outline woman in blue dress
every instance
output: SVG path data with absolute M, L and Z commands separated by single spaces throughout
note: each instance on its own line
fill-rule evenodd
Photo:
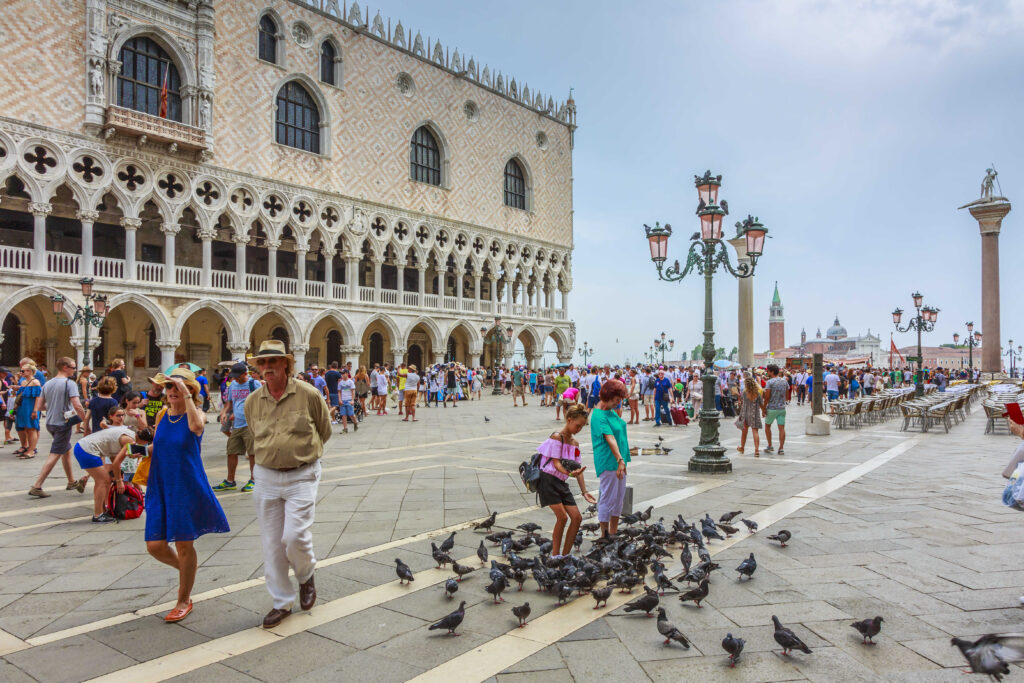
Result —
M 185 618 L 192 610 L 191 592 L 197 571 L 197 556 L 193 546 L 194 540 L 203 534 L 229 532 L 229 526 L 223 511 L 209 485 L 201 459 L 200 446 L 206 418 L 200 410 L 200 388 L 191 371 L 186 368 L 175 368 L 169 376 L 160 373 L 150 381 L 165 386 L 167 406 L 158 414 L 147 486 L 145 539 L 148 551 L 154 558 L 179 570 L 179 590 L 177 605 L 164 619 L 168 622 L 177 622 Z
M 36 400 L 41 395 L 41 384 L 36 377 L 36 366 L 31 363 L 26 363 L 21 366 L 21 376 L 16 394 L 20 399 L 15 417 L 15 424 L 22 447 L 14 452 L 20 459 L 28 459 L 35 456 L 40 426 L 39 415 L 35 408 Z

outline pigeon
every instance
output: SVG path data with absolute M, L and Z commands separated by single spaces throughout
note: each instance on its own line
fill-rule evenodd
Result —
M 667 620 L 666 610 L 662 607 L 658 608 L 657 625 L 658 632 L 665 637 L 664 644 L 668 644 L 674 640 L 687 649 L 691 648 L 689 642 L 676 626 Z
M 655 572 L 655 578 L 657 586 L 663 596 L 665 590 L 674 590 L 678 592 L 679 588 L 673 584 L 671 580 L 662 572 Z
M 749 557 L 741 562 L 737 567 L 736 570 L 739 574 L 738 579 L 740 581 L 745 574 L 750 579 L 757 568 L 757 564 L 753 553 L 750 553 Z
M 653 509 L 653 505 L 652 505 L 642 512 L 638 514 L 639 521 L 648 522 L 652 514 Z
M 599 609 L 603 601 L 607 606 L 607 601 L 611 595 L 614 587 L 609 585 L 599 589 L 595 589 L 591 591 L 591 594 L 597 603 L 593 609 Z
M 542 528 L 541 526 L 535 523 L 531 522 L 527 522 L 519 525 L 515 527 L 524 531 L 529 534 Z
M 481 541 L 476 553 L 478 557 L 481 561 L 482 566 L 486 565 L 488 558 L 488 551 L 485 546 L 483 541 Z
M 520 569 L 515 569 L 513 573 L 513 580 L 517 583 L 518 587 L 518 591 L 523 591 L 523 586 L 527 578 L 527 577 L 524 571 Z
M 749 533 L 754 533 L 758 530 L 758 526 L 757 522 L 751 520 L 745 519 L 741 519 L 742 523 L 744 523 L 748 529 Z
M 501 547 L 501 553 L 507 557 L 510 550 L 512 550 L 513 545 L 513 541 L 511 537 L 507 537 L 502 539 L 500 543 Z
M 407 582 L 411 583 L 414 579 L 413 573 L 409 567 L 403 563 L 400 559 L 396 558 L 395 560 L 396 564 L 396 573 L 400 580 L 400 584 L 403 584 Z
M 501 597 L 501 593 L 507 588 L 507 581 L 503 574 L 499 577 L 495 577 L 489 585 L 485 587 L 485 591 L 491 594 L 494 599 L 493 601 L 496 605 L 499 601 L 504 602 L 504 598 Z
M 489 517 L 484 520 L 473 525 L 473 530 L 479 530 L 490 531 L 494 524 L 496 520 L 497 512 L 493 511 Z
M 485 423 L 489 423 L 490 421 L 490 419 L 486 416 L 484 416 L 484 419 Z
M 590 504 L 585 511 L 591 519 L 597 512 L 598 507 L 596 503 L 591 505 Z
M 699 559 L 703 562 L 710 562 L 710 553 L 704 545 L 699 545 L 697 549 Z
M 628 526 L 631 526 L 639 522 L 639 516 L 635 514 L 623 514 L 620 518 L 621 522 Z
M 708 580 L 705 576 L 700 582 L 697 588 L 688 591 L 679 596 L 680 601 L 684 603 L 690 601 L 694 601 L 698 608 L 702 607 L 699 603 L 706 598 L 709 593 Z
M 582 464 L 574 460 L 567 459 L 561 458 L 559 462 L 566 472 L 570 474 L 582 468 Z
M 583 532 L 579 531 L 573 541 L 573 545 L 578 552 L 580 550 L 583 542 Z
M 448 578 L 445 583 L 445 596 L 450 599 L 453 595 L 458 589 L 458 582 L 454 579 Z
M 624 607 L 624 611 L 628 613 L 636 611 L 644 611 L 648 617 L 654 616 L 650 612 L 657 607 L 659 602 L 659 597 L 657 592 L 649 587 L 645 586 L 645 594 L 629 603 Z
M 717 522 L 716 527 L 726 533 L 726 537 L 730 537 L 734 534 L 738 533 L 739 529 L 736 527 L 728 524 L 718 523 Z
M 690 570 L 692 562 L 692 554 L 690 550 L 688 545 L 684 545 L 681 554 L 681 559 L 683 566 L 684 573 L 688 573 Z
M 976 642 L 957 638 L 951 638 L 951 644 L 957 647 L 968 663 L 973 673 L 985 674 L 999 681 L 1006 675 L 1010 673 L 1008 662 L 1024 660 L 1024 652 L 1018 645 L 1020 634 L 1008 635 L 989 634 L 981 636 Z
M 741 638 L 734 638 L 732 634 L 728 633 L 721 643 L 722 647 L 730 656 L 730 667 L 734 668 L 745 645 L 745 640 Z
M 559 605 L 564 604 L 572 594 L 574 589 L 572 585 L 563 581 L 558 586 L 556 591 Z
M 726 200 L 722 199 L 720 203 L 720 206 L 724 212 L 725 216 L 729 214 L 728 204 Z
M 461 565 L 456 561 L 452 561 L 452 570 L 458 575 L 457 581 L 461 582 L 463 576 L 474 571 L 474 568 L 465 565 Z
M 457 533 L 453 531 L 449 537 L 443 541 L 439 547 L 441 551 L 446 553 L 450 551 L 454 548 L 454 539 L 456 534 Z
M 521 628 L 526 625 L 526 620 L 529 616 L 531 612 L 529 602 L 525 602 L 522 606 L 513 606 L 511 610 L 514 615 L 519 619 L 519 627 Z
M 585 523 L 580 526 L 581 531 L 590 534 L 596 534 L 599 529 L 600 529 L 600 525 L 596 523 Z
M 511 531 L 502 531 L 500 532 L 496 532 L 486 536 L 485 537 L 486 540 L 496 545 L 500 545 L 502 540 L 511 536 L 513 532 Z
M 786 547 L 788 542 L 791 538 L 791 533 L 787 530 L 780 530 L 777 534 L 769 535 L 767 538 L 774 541 L 779 541 L 782 547 Z
M 452 562 L 452 558 L 446 553 L 442 551 L 433 543 L 431 543 L 432 549 L 432 556 L 436 563 L 438 569 L 442 568 L 445 564 L 449 564 Z
M 719 518 L 719 522 L 724 523 L 728 523 L 732 521 L 737 516 L 742 513 L 742 510 L 738 510 L 736 511 L 728 512 L 724 514 Z
M 774 635 L 775 640 L 783 649 L 783 655 L 788 655 L 790 650 L 799 650 L 807 654 L 812 652 L 795 633 L 782 625 L 777 616 L 773 615 L 772 620 L 775 628 Z
M 461 624 L 465 616 L 465 609 L 466 601 L 462 601 L 458 609 L 444 617 L 437 622 L 429 626 L 428 630 L 447 629 L 449 635 L 459 636 L 460 634 L 455 633 L 455 629 Z
M 852 623 L 851 626 L 859 632 L 862 636 L 862 644 L 875 644 L 872 637 L 877 636 L 881 629 L 881 624 L 884 620 L 882 616 L 877 616 L 872 619 L 866 619 Z

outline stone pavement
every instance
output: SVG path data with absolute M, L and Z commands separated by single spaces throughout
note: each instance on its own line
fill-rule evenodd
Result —
M 1015 554 L 1024 548 L 1023 516 L 1000 505 L 1001 473 L 1014 444 L 1009 436 L 985 436 L 981 410 L 947 433 L 900 433 L 896 421 L 821 438 L 802 437 L 804 408 L 791 407 L 786 456 L 735 456 L 738 433 L 728 420 L 722 422 L 723 441 L 735 457 L 731 476 L 693 476 L 686 470 L 696 426 L 654 429 L 649 422 L 630 428 L 631 445 L 652 445 L 660 433 L 674 450 L 670 455 L 636 457 L 628 472 L 637 508 L 656 505 L 654 517 L 697 517 L 739 509 L 762 524 L 760 533 L 708 544 L 723 570 L 714 576 L 704 609 L 679 603 L 670 592 L 661 600 L 671 618 L 692 641 L 692 647 L 663 646 L 652 619 L 622 612 L 621 605 L 637 595 L 613 596 L 607 609 L 595 610 L 589 595 L 559 608 L 529 580 L 524 594 L 508 593 L 506 605 L 490 605 L 484 572 L 469 575 L 454 598 L 469 602 L 459 639 L 427 631 L 426 625 L 454 609 L 441 585 L 452 573 L 433 569 L 429 542 L 457 529 L 454 557 L 480 566 L 473 553 L 482 536 L 465 526 L 497 509 L 502 529 L 533 520 L 550 530 L 552 516 L 522 490 L 516 467 L 557 424 L 550 409 L 512 408 L 510 398 L 485 396 L 485 401 L 420 411 L 418 424 L 370 415 L 359 432 L 336 436 L 328 445 L 314 531 L 319 602 L 310 614 L 295 614 L 272 632 L 257 627 L 271 603 L 263 584 L 258 534 L 248 493 L 220 495 L 233 531 L 197 540 L 200 562 L 193 614 L 176 626 L 161 621 L 175 595 L 176 574 L 145 554 L 142 519 L 102 526 L 89 523 L 91 497 L 63 491 L 62 474 L 50 480 L 51 499 L 33 500 L 24 494 L 41 460 L 20 461 L 0 453 L 0 681 L 217 680 L 530 681 L 808 680 L 961 681 L 961 660 L 949 638 L 1020 629 L 1024 573 Z M 804 639 L 814 652 L 783 657 L 772 638 L 772 613 Z M 211 427 L 204 438 L 204 459 L 212 483 L 224 478 L 223 435 Z M 877 646 L 863 646 L 849 622 L 878 614 L 886 618 Z M 739 665 L 731 670 L 719 643 L 727 631 L 748 641 Z M 760 564 L 752 581 L 738 583 L 730 570 L 752 551 Z M 509 608 L 528 599 L 534 609 L 528 627 L 519 630 Z M 417 573 L 412 586 L 397 585 L 393 558 L 400 557 Z M 765 536 L 783 527 L 794 533 L 787 549 L 769 542 Z M 589 461 L 589 433 L 580 438 Z M 1024 680 L 1016 665 L 1009 680 Z

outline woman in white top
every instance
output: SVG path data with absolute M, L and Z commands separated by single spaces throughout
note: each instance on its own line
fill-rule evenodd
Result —
M 689 399 L 693 407 L 694 417 L 698 416 L 702 407 L 703 395 L 703 384 L 696 371 L 692 374 L 687 386 L 689 395 Z
M 152 432 L 148 427 L 136 432 L 123 424 L 125 413 L 124 408 L 112 409 L 108 417 L 110 426 L 85 436 L 76 443 L 73 450 L 75 457 L 79 464 L 90 476 L 94 483 L 94 513 L 92 521 L 96 523 L 105 523 L 117 520 L 103 509 L 109 493 L 112 475 L 115 481 L 118 493 L 124 493 L 124 482 L 121 471 L 121 465 L 128 454 L 130 446 L 137 443 L 148 444 L 152 442 Z
M 377 391 L 379 399 L 377 415 L 388 415 L 386 408 L 387 406 L 388 388 L 388 377 L 386 372 L 378 372 L 377 377 Z

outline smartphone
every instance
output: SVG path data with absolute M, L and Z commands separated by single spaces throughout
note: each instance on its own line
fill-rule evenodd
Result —
M 134 444 L 130 444 L 130 451 L 132 455 L 143 456 L 147 455 L 147 447 L 144 445 Z

